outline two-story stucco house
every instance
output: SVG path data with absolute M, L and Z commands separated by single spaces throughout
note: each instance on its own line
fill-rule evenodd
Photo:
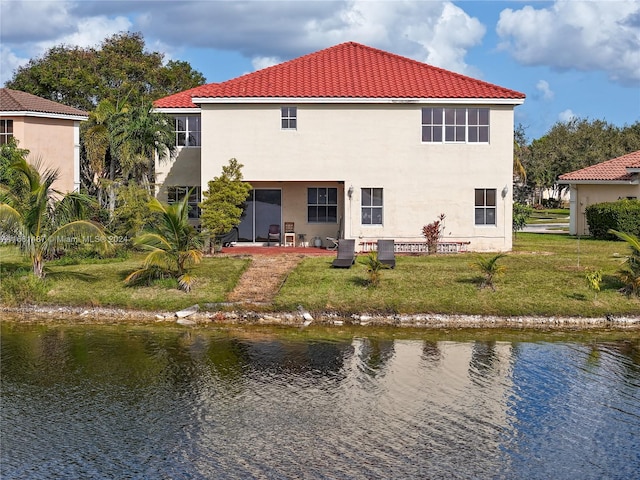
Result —
M 59 177 L 52 187 L 61 192 L 69 192 L 78 190 L 80 186 L 80 121 L 87 120 L 89 116 L 84 111 L 24 92 L 1 87 L 0 92 L 0 144 L 6 144 L 12 136 L 17 140 L 20 148 L 29 150 L 29 161 L 40 159 L 44 168 L 58 169 Z
M 348 42 L 218 84 L 203 85 L 156 101 L 155 109 L 175 116 L 178 153 L 174 160 L 161 159 L 156 166 L 160 200 L 176 200 L 189 187 L 198 187 L 193 199 L 194 207 L 208 181 L 217 176 L 231 157 L 243 164 L 243 176 L 254 187 L 240 228 L 240 241 L 266 242 L 269 225 L 294 222 L 296 237 L 302 233 L 308 243 L 338 236 L 356 239 L 356 245 L 389 237 L 399 242 L 423 241 L 421 227 L 446 214 L 444 240 L 470 242 L 470 250 L 510 250 L 512 246 L 512 179 L 514 107 L 524 102 L 524 94 L 356 43 Z

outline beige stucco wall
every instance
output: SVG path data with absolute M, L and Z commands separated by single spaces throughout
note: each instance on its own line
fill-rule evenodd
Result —
M 605 202 L 611 202 L 630 197 L 640 198 L 640 185 L 624 184 L 581 184 L 570 186 L 570 234 L 575 235 L 588 235 L 589 233 L 586 217 L 585 210 L 589 205 Z
M 304 230 L 308 238 L 315 236 L 334 236 L 338 226 L 306 224 L 306 187 L 341 183 L 339 211 L 344 204 L 344 236 L 364 240 L 388 237 L 398 240 L 423 240 L 420 229 L 442 213 L 447 216 L 445 239 L 471 241 L 471 250 L 511 250 L 513 106 L 495 106 L 491 108 L 490 144 L 422 144 L 421 139 L 421 105 L 410 104 L 360 105 L 298 105 L 298 130 L 280 130 L 280 104 L 270 105 L 202 105 L 201 185 L 220 174 L 222 166 L 233 157 L 243 164 L 244 178 L 250 182 L 280 182 L 283 194 L 283 221 L 296 221 L 296 230 Z M 360 190 L 363 186 L 384 188 L 384 226 L 364 226 L 360 224 Z M 474 188 L 494 188 L 498 191 L 497 226 L 479 227 L 474 226 Z M 354 186 L 354 193 L 350 200 L 343 192 Z M 504 201 L 499 194 L 506 185 L 509 191 Z
M 58 169 L 60 178 L 54 183 L 53 188 L 62 192 L 70 192 L 79 187 L 79 122 L 73 120 L 23 116 L 19 117 L 6 117 L 2 119 L 13 120 L 14 136 L 19 142 L 19 147 L 30 150 L 28 160 L 33 163 L 40 159 L 44 168 Z
M 175 156 L 169 159 L 164 158 L 156 161 L 156 182 L 160 185 L 157 196 L 160 201 L 166 202 L 167 198 L 167 186 L 203 186 L 203 190 L 207 188 L 205 183 L 201 185 L 201 151 L 200 147 L 178 147 Z M 221 169 L 216 175 L 220 175 Z

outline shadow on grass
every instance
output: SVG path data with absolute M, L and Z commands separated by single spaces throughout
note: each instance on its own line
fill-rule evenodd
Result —
M 585 301 L 589 299 L 585 294 L 579 293 L 570 293 L 572 294 L 564 295 L 568 298 L 574 300 L 581 301 Z
M 82 281 L 89 283 L 93 283 L 98 281 L 101 278 L 97 275 L 81 272 L 73 271 L 55 272 L 47 271 L 46 278 L 53 279 L 57 281 L 62 281 L 70 279 L 74 279 Z
M 369 280 L 361 277 L 353 277 L 349 282 L 357 286 L 363 287 L 367 287 L 371 286 Z

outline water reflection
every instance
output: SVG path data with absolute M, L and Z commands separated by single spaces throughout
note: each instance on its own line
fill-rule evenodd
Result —
M 483 336 L 452 339 L 443 334 L 403 339 L 379 336 L 325 338 L 274 331 L 209 331 L 131 327 L 28 327 L 3 324 L 1 340 L 2 438 L 0 472 L 3 478 L 524 478 L 637 478 L 640 467 L 637 431 L 640 424 L 640 340 L 639 336 L 603 341 L 502 339 Z

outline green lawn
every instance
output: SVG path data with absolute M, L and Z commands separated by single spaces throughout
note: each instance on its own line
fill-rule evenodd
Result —
M 627 243 L 576 238 L 565 235 L 519 233 L 516 238 L 513 251 L 500 261 L 506 268 L 505 275 L 496 281 L 496 290 L 479 288 L 480 274 L 470 265 L 480 254 L 471 253 L 446 255 L 398 256 L 395 270 L 384 270 L 380 284 L 375 288 L 368 286 L 363 256 L 351 269 L 334 269 L 330 267 L 332 257 L 308 257 L 290 274 L 269 309 L 276 311 L 294 311 L 300 304 L 312 312 L 361 313 L 430 313 L 517 316 L 525 315 L 568 316 L 640 315 L 640 299 L 623 297 L 618 291 L 621 286 L 615 274 L 628 250 Z M 49 264 L 44 288 L 36 300 L 44 303 L 70 305 L 105 306 L 153 310 L 175 310 L 190 305 L 223 302 L 248 264 L 249 259 L 222 257 L 206 258 L 193 272 L 199 281 L 191 293 L 181 292 L 171 284 L 159 284 L 152 287 L 125 287 L 122 281 L 128 273 L 139 266 L 143 257 L 133 253 L 128 259 L 106 263 L 87 263 L 71 265 Z M 0 271 L 3 280 L 0 287 L 4 303 L 19 303 L 19 299 L 7 295 L 8 287 L 18 279 L 27 285 L 29 266 L 13 247 L 1 247 L 0 252 Z M 585 273 L 595 269 L 603 271 L 602 289 L 597 296 L 586 286 Z
M 503 277 L 496 281 L 496 291 L 478 288 L 479 275 L 470 265 L 479 254 L 472 253 L 453 255 L 421 256 L 398 256 L 396 270 L 384 270 L 382 281 L 377 288 L 367 288 L 365 267 L 360 263 L 347 270 L 331 270 L 329 258 L 308 258 L 290 275 L 275 302 L 276 309 L 289 310 L 301 303 L 311 311 L 335 310 L 339 312 L 481 314 L 510 316 L 531 315 L 602 316 L 608 314 L 640 315 L 640 300 L 624 297 L 617 290 L 622 286 L 614 275 L 622 260 L 617 254 L 627 254 L 626 243 L 579 239 L 563 235 L 519 233 L 516 239 L 514 251 L 500 261 L 507 269 Z M 600 268 L 603 272 L 602 290 L 597 296 L 588 289 L 585 278 L 586 271 Z
M 527 220 L 527 224 L 548 223 L 564 223 L 568 224 L 570 214 L 569 209 L 545 209 L 541 210 L 534 210 L 531 216 Z
M 226 257 L 207 258 L 192 270 L 198 282 L 189 294 L 176 289 L 174 281 L 164 281 L 153 287 L 126 287 L 122 281 L 130 272 L 141 266 L 144 254 L 132 254 L 129 258 L 108 263 L 86 263 L 71 265 L 56 265 L 57 262 L 49 262 L 46 268 L 48 273 L 45 279 L 46 289 L 45 295 L 38 299 L 44 303 L 71 305 L 105 306 L 147 310 L 175 310 L 195 304 L 214 303 L 224 301 L 228 292 L 232 290 L 238 279 L 249 263 L 249 259 L 237 259 Z M 29 265 L 18 253 L 17 249 L 3 246 L 0 250 L 0 272 L 4 278 L 0 289 L 3 293 L 3 303 L 15 303 L 15 299 L 7 298 L 5 284 L 7 275 L 19 276 L 21 272 L 29 272 Z

